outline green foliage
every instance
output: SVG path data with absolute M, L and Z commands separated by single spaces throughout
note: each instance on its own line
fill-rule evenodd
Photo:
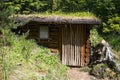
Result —
M 117 19 L 113 17 L 117 15 L 119 16 L 119 11 L 120 7 L 118 5 L 120 4 L 119 0 L 86 0 L 88 1 L 84 0 L 43 0 L 45 1 L 41 0 L 16 0 L 12 1 L 14 0 L 10 0 L 6 2 L 6 6 L 7 5 L 10 7 L 14 7 L 15 11 L 18 13 L 28 14 L 29 13 L 36 13 L 49 11 L 52 12 L 56 11 L 69 12 L 82 12 L 86 11 L 87 12 L 91 12 L 95 14 L 102 19 L 103 23 L 100 28 L 99 28 L 102 32 L 104 27 L 104 31 L 108 31 L 107 32 L 111 31 L 110 28 L 111 28 L 116 31 L 116 30 L 118 26 L 119 25 L 114 24 L 110 24 L 112 23 L 111 20 L 113 21 L 113 18 L 117 20 Z M 119 23 L 119 20 L 118 21 Z
M 53 67 L 50 69 L 49 70 L 47 74 L 47 76 L 46 80 L 68 80 L 67 75 L 67 67 L 63 65 L 61 67 L 60 64 L 57 64 L 57 65 Z
M 107 24 L 103 24 L 105 25 L 104 30 L 104 32 L 111 32 L 116 33 L 120 33 L 120 17 L 118 16 L 114 17 L 113 17 L 109 19 L 108 18 Z
M 99 35 L 97 30 L 94 28 L 90 31 L 90 35 L 91 45 L 95 47 L 97 44 L 101 42 L 103 38 Z
M 50 4 L 49 5 L 49 0 L 10 0 L 6 2 L 7 6 L 9 6 L 14 7 L 14 8 L 17 14 L 18 13 L 26 14 L 31 13 L 40 12 L 49 10 Z
M 8 48 L 6 41 L 6 29 L 10 28 L 11 26 L 11 20 L 8 19 L 8 18 L 13 12 L 14 11 L 12 7 L 8 7 L 4 4 L 5 3 L 1 1 L 0 6 L 0 10 L 1 8 L 0 13 L 0 33 L 1 31 L 0 36 L 1 36 L 0 39 L 0 77 L 2 74 L 2 79 L 5 80 L 7 80 L 7 75 L 8 73 L 7 72 L 9 64 L 6 64 L 6 60 L 7 62 L 6 58 L 7 50 L 8 52 L 10 48 Z
M 91 0 L 93 1 L 88 0 L 87 3 L 89 10 L 91 11 L 101 18 L 105 21 L 110 15 L 112 16 L 111 13 L 112 15 L 115 9 L 115 7 L 113 3 L 112 4 L 112 0 Z M 94 5 L 91 5 L 92 4 Z
M 101 63 L 101 64 L 94 65 L 92 69 L 91 70 L 90 74 L 91 74 L 98 78 L 107 78 L 105 77 L 109 78 L 112 78 L 113 79 L 115 75 L 115 73 L 105 64 Z M 110 75 L 110 73 L 111 73 L 111 74 Z
M 52 74 L 57 75 L 56 78 L 63 76 L 64 77 L 63 73 L 64 74 L 65 74 L 67 69 L 67 67 L 60 64 L 57 55 L 52 55 L 48 49 L 41 47 L 40 47 L 37 45 L 36 44 L 33 40 L 25 40 L 26 35 L 21 36 L 17 36 L 14 34 L 6 30 L 5 33 L 6 31 L 6 38 L 7 46 L 2 46 L 1 45 L 0 52 L 4 52 L 5 56 L 4 54 L 4 63 L 1 63 L 5 65 L 4 67 L 6 71 L 7 75 L 13 74 L 14 70 L 18 70 L 19 65 L 26 66 L 30 65 L 34 66 L 30 69 L 34 69 L 33 70 L 35 76 L 35 72 L 40 70 L 41 72 L 41 70 L 45 71 L 47 75 L 54 75 Z M 55 74 L 54 73 L 50 73 L 48 72 L 53 70 L 53 71 L 57 73 Z M 27 70 L 28 69 L 22 68 L 26 71 L 26 70 L 29 71 Z M 51 77 L 52 79 L 52 76 L 48 76 Z M 22 71 L 25 73 L 26 73 L 26 72 Z M 17 74 L 16 76 L 18 76 Z M 30 77 L 29 75 L 28 77 Z
M 106 40 L 109 42 L 114 50 L 119 51 L 120 47 L 120 37 L 117 35 L 113 33 L 109 34 L 107 34 L 103 36 L 105 39 Z
M 63 0 L 60 2 L 61 10 L 61 11 L 66 12 L 73 12 L 86 11 L 86 6 L 85 8 L 86 4 L 86 0 Z
M 61 74 L 67 73 L 66 72 L 66 66 L 61 65 L 59 60 L 55 54 L 55 56 L 50 54 L 50 50 L 41 47 L 37 45 L 36 44 L 33 40 L 27 40 L 25 39 L 27 35 L 27 34 L 22 35 L 24 36 L 20 36 L 16 35 L 9 30 L 14 27 L 14 28 L 18 26 L 15 23 L 14 25 L 14 20 L 11 20 L 10 17 L 12 12 L 13 14 L 13 5 L 9 5 L 9 7 L 6 1 L 5 3 L 0 4 L 1 7 L 0 8 L 2 7 L 2 10 L 0 12 L 0 32 L 2 32 L 2 34 L 0 34 L 1 37 L 2 35 L 2 38 L 0 38 L 0 80 L 1 78 L 1 74 L 3 80 L 6 80 L 10 78 L 10 76 L 16 75 L 16 79 L 17 78 L 20 80 L 35 80 L 33 79 L 41 80 L 41 75 L 43 74 L 38 75 L 40 78 L 35 77 L 37 76 L 36 73 L 37 73 L 42 70 L 46 72 L 47 75 L 50 75 L 54 73 L 47 73 L 50 69 L 52 72 L 52 70 L 56 71 L 56 74 L 54 75 L 59 75 L 56 77 L 65 76 Z M 19 77 L 23 75 L 21 73 L 25 74 L 27 76 Z M 19 2 L 19 0 L 14 0 L 16 1 L 15 3 Z M 23 4 L 26 0 L 22 0 L 22 2 Z M 60 69 L 60 70 L 58 73 L 57 71 Z M 53 77 L 51 76 L 50 76 L 51 78 Z M 64 69 L 65 67 L 65 71 Z M 13 80 L 12 78 L 11 80 Z M 28 0 L 29 1 L 31 0 Z M 60 66 L 57 66 L 58 65 Z M 28 74 L 29 73 L 31 74 Z
M 120 76 L 120 73 L 117 73 L 114 77 L 114 79 L 118 79 L 119 80 Z
M 87 66 L 86 67 L 80 68 L 79 72 L 80 71 L 85 72 L 90 72 L 91 68 Z

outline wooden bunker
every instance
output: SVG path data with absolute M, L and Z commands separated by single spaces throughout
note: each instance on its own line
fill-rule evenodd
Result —
M 90 30 L 93 25 L 97 25 L 100 24 L 100 20 L 99 20 L 95 18 L 91 18 L 71 17 L 71 18 L 59 16 L 46 16 L 48 17 L 42 16 L 43 17 L 35 16 L 28 15 L 26 16 L 21 16 L 17 17 L 16 21 L 24 21 L 22 22 L 28 21 L 24 26 L 20 27 L 21 31 L 23 32 L 27 32 L 29 29 L 29 33 L 28 38 L 32 38 L 36 40 L 38 44 L 49 48 L 52 50 L 50 51 L 56 52 L 56 51 L 60 53 L 62 65 L 63 64 L 70 66 L 84 66 L 89 64 L 90 60 L 90 39 L 89 41 Z

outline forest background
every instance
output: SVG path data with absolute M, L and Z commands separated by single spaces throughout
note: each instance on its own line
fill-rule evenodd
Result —
M 97 32 L 106 40 L 110 43 L 115 50 L 119 51 L 120 45 L 120 36 L 119 38 L 120 32 L 120 1 L 118 0 L 6 0 L 6 5 L 8 5 L 10 7 L 14 8 L 15 12 L 18 14 L 24 14 L 39 13 L 48 12 L 52 13 L 57 12 L 59 13 L 60 12 L 68 13 L 83 12 L 93 13 L 94 14 L 101 19 L 102 22 L 100 26 L 96 28 Z

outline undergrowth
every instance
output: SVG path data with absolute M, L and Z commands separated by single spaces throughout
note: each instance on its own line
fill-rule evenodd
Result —
M 3 79 L 10 80 L 14 80 L 16 77 L 19 80 L 40 80 L 44 78 L 44 80 L 66 80 L 67 78 L 67 67 L 61 64 L 60 63 L 60 62 L 57 55 L 55 55 L 51 54 L 49 49 L 42 47 L 38 46 L 34 41 L 35 40 L 27 40 L 25 39 L 26 35 L 20 36 L 16 35 L 8 30 L 5 31 L 6 39 L 6 45 L 2 46 L 0 46 L 0 54 L 3 56 L 0 56 L 1 67 L 3 72 L 2 71 L 2 75 L 4 72 L 6 76 L 7 77 Z
M 94 48 L 94 46 L 95 48 L 97 44 L 101 43 L 101 42 L 104 38 L 109 44 L 112 49 L 112 50 L 114 57 L 113 63 L 107 62 L 107 64 L 102 62 L 100 64 L 99 62 L 93 65 L 93 64 L 89 66 L 92 66 L 90 72 L 90 74 L 94 75 L 96 77 L 101 79 L 104 78 L 109 78 L 110 80 L 114 80 L 112 79 L 116 80 L 119 79 L 120 75 L 119 77 L 120 73 L 119 74 L 120 67 L 119 69 L 120 65 L 119 67 L 120 61 L 119 63 L 120 57 L 120 56 L 118 52 L 119 51 L 120 43 L 119 45 L 120 41 L 120 37 L 114 34 L 105 34 L 101 36 L 102 35 L 98 34 L 97 30 L 94 28 L 92 28 L 90 33 L 91 33 L 90 37 L 92 49 L 91 50 L 93 50 L 93 51 L 91 51 L 91 63 L 93 59 L 93 58 L 92 56 L 97 54 L 98 55 L 98 54 L 94 52 Z M 94 56 L 97 57 L 98 57 L 98 56 Z M 105 52 L 104 54 L 106 54 Z

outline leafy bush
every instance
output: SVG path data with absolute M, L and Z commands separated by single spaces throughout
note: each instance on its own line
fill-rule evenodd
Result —
M 90 74 L 91 74 L 98 78 L 104 78 L 109 77 L 107 78 L 112 78 L 116 75 L 115 74 L 106 64 L 102 63 L 100 64 L 94 65 L 90 72 Z M 111 74 L 110 75 L 110 73 L 111 73 Z
M 102 37 L 104 37 L 107 42 L 108 40 L 108 42 L 112 47 L 112 49 L 116 51 L 120 51 L 119 48 L 120 50 L 120 37 L 117 35 L 113 33 L 109 34 L 106 34 Z M 118 53 L 118 55 L 119 55 L 119 54 Z
M 49 5 L 49 1 L 45 0 L 44 1 L 42 0 L 16 0 L 12 1 L 14 0 L 10 0 L 6 2 L 6 5 L 9 6 L 14 7 L 14 8 L 17 14 L 18 13 L 27 14 L 32 13 L 44 11 L 48 10 L 50 6 Z
M 39 46 L 33 41 L 35 40 L 27 40 L 25 39 L 26 35 L 20 36 L 16 35 L 13 33 L 12 33 L 8 30 L 5 31 L 6 37 L 6 44 L 8 45 L 4 46 L 1 46 L 0 51 L 0 52 L 4 53 L 4 58 L 2 62 L 1 63 L 6 72 L 7 78 L 5 79 L 7 79 L 9 75 L 16 74 L 18 74 L 14 72 L 17 70 L 18 72 L 19 68 L 19 67 L 24 68 L 21 71 L 21 73 L 26 74 L 28 77 L 29 78 L 25 78 L 25 80 L 30 80 L 28 79 L 32 76 L 28 76 L 29 75 L 34 74 L 35 76 L 37 72 L 40 71 L 45 71 L 47 75 L 47 78 L 49 75 L 49 78 L 53 78 L 52 74 L 53 75 L 57 78 L 61 78 L 61 76 L 66 78 L 65 74 L 66 74 L 67 67 L 60 64 L 60 62 L 57 56 L 58 55 L 54 55 L 50 53 L 50 50 Z M 26 69 L 26 66 L 32 67 L 30 68 L 34 71 L 30 72 L 31 70 L 27 67 Z M 29 72 L 32 74 L 27 74 L 27 72 Z M 19 75 L 15 75 L 18 77 L 19 77 Z M 54 70 L 55 74 L 53 72 Z M 36 77 L 34 76 L 33 76 L 34 78 Z M 23 80 L 24 80 L 24 79 L 22 76 Z M 22 71 L 23 70 L 25 71 Z
M 118 16 L 114 17 L 113 17 L 109 19 L 108 18 L 107 24 L 104 24 L 105 28 L 104 26 L 104 32 L 111 32 L 116 33 L 120 33 L 120 17 Z
M 90 35 L 91 45 L 94 47 L 99 43 L 101 42 L 103 38 L 99 35 L 97 29 L 93 28 L 90 32 Z

